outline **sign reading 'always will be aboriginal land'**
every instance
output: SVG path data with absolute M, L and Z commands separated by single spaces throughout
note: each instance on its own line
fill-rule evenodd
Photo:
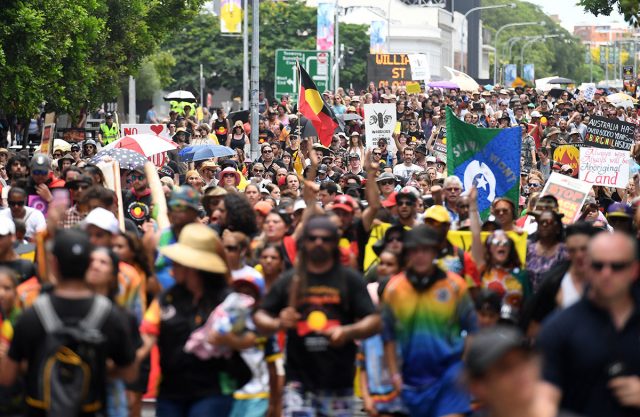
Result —
M 597 116 L 592 116 L 587 127 L 585 139 L 585 146 L 590 146 L 594 147 L 624 150 L 630 150 L 634 142 L 634 137 L 635 125 L 624 121 Z

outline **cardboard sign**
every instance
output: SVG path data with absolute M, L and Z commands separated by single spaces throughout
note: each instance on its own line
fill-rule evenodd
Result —
M 624 188 L 628 185 L 629 179 L 629 159 L 630 155 L 628 151 L 624 151 L 612 149 L 607 149 L 588 147 L 584 147 L 580 149 L 580 165 L 579 178 L 584 181 L 593 184 L 611 187 Z
M 634 67 L 631 65 L 626 65 L 628 66 L 623 66 L 623 80 L 628 81 L 633 79 L 634 77 Z
M 40 153 L 48 154 L 52 154 L 53 143 L 55 131 L 55 124 L 45 124 L 43 127 L 41 140 Z
M 419 94 L 421 91 L 421 87 L 419 82 L 411 82 L 406 84 L 406 92 L 409 94 Z
M 468 231 L 449 231 L 447 234 L 447 240 L 453 245 L 462 249 L 467 252 L 471 252 L 472 240 L 472 232 Z M 522 265 L 526 264 L 527 239 L 528 237 L 527 233 L 520 234 L 510 231 L 506 234 L 515 242 L 515 248 Z M 491 234 L 490 232 L 482 232 L 481 236 L 483 244 Z
M 630 151 L 634 141 L 634 132 L 636 127 L 634 124 L 614 119 L 607 118 L 599 116 L 591 116 L 588 126 L 584 142 L 585 146 L 590 146 L 600 148 L 616 149 Z
M 372 104 L 364 104 L 364 117 L 366 141 L 367 148 L 372 148 L 377 146 L 378 139 L 383 138 L 387 139 L 388 142 L 392 140 L 392 135 L 395 128 L 397 115 L 395 105 L 390 103 L 376 103 Z
M 562 220 L 564 224 L 572 224 L 579 215 L 583 204 L 588 195 L 592 185 L 584 181 L 557 173 L 552 173 L 547 182 L 542 192 L 542 196 L 547 195 L 553 195 L 558 200 L 559 206 L 559 210 L 564 216 Z
M 570 145 L 561 145 L 555 148 L 553 155 L 553 160 L 557 162 L 561 165 L 570 165 L 573 170 L 574 174 L 577 174 L 579 169 L 580 151 L 579 152 L 580 144 L 572 144 Z
M 136 134 L 154 134 L 170 140 L 171 138 L 166 124 L 121 124 L 121 136 L 126 136 Z

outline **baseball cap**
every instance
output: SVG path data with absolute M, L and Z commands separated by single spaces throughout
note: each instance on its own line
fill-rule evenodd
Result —
M 15 225 L 12 219 L 9 218 L 5 216 L 0 216 L 0 236 L 4 236 L 11 235 L 15 234 Z
M 360 159 L 360 155 L 358 153 L 354 152 L 353 152 L 349 154 L 349 159 Z
M 386 208 L 390 208 L 393 207 L 397 205 L 396 196 L 397 198 L 397 193 L 395 192 L 393 192 L 382 202 L 382 206 Z
M 97 144 L 95 140 L 91 139 L 88 139 L 83 142 L 83 146 L 90 145 L 97 146 Z
M 247 284 L 251 286 L 255 289 L 259 296 L 264 295 L 265 291 L 265 283 L 263 278 L 259 276 L 244 276 L 240 278 L 234 278 L 234 279 L 231 285 L 235 288 L 243 284 Z
M 41 153 L 35 154 L 31 162 L 30 167 L 31 171 L 38 170 L 42 170 L 49 171 L 51 168 L 51 162 L 48 156 Z
M 514 350 L 522 350 L 530 353 L 531 350 L 522 333 L 516 328 L 512 326 L 498 325 L 478 331 L 472 339 L 465 360 L 465 367 L 468 373 L 472 376 L 479 377 L 483 375 L 497 362 L 506 354 Z
M 423 224 L 421 224 L 413 228 L 405 234 L 404 248 L 408 249 L 415 248 L 421 246 L 439 246 L 441 242 L 440 238 L 437 231 L 433 228 Z
M 111 112 L 107 112 L 105 115 L 105 118 L 113 118 L 113 114 Z
M 70 151 L 79 151 L 80 149 L 80 145 L 77 144 L 77 143 L 73 143 L 75 144 L 72 144 L 70 149 L 72 150 Z
M 445 207 L 441 205 L 434 205 L 430 207 L 425 211 L 424 220 L 431 219 L 440 223 L 451 223 L 451 219 L 449 213 Z
M 113 234 L 120 234 L 119 224 L 118 220 L 112 212 L 101 207 L 97 207 L 90 212 L 89 213 L 82 223 L 83 230 L 89 225 L 93 225 L 101 229 L 109 232 Z
M 632 208 L 621 202 L 617 202 L 612 204 L 608 207 L 607 214 L 607 218 L 625 218 L 632 219 Z
M 88 267 L 90 260 L 90 254 L 93 249 L 87 234 L 79 229 L 61 229 L 56 232 L 52 245 L 51 251 L 58 260 L 59 265 L 73 265 L 75 270 L 78 274 L 78 276 L 82 276 Z
M 333 210 L 341 209 L 346 211 L 350 213 L 354 211 L 355 202 L 351 196 L 346 194 L 344 194 L 336 197 L 333 204 Z
M 325 173 L 327 172 L 328 168 L 326 164 L 321 164 L 318 168 L 318 172 Z
M 175 174 L 174 170 L 170 167 L 166 165 L 163 165 L 158 171 L 159 176 L 160 178 L 165 177 L 173 178 Z
M 199 210 L 200 197 L 200 193 L 192 187 L 187 185 L 183 185 L 176 188 L 172 191 L 168 205 L 170 207 L 176 207 L 185 205 L 195 210 Z
M 427 156 L 426 158 L 426 162 L 429 163 L 436 163 L 436 157 L 434 156 Z
M 399 191 L 398 192 L 396 196 L 396 201 L 401 198 L 407 198 L 414 202 L 420 197 L 420 193 L 419 192 L 415 187 L 409 186 L 405 186 Z
M 293 208 L 293 212 L 295 212 L 299 210 L 303 210 L 306 209 L 307 206 L 304 200 L 303 199 L 299 199 L 295 201 Z
M 541 117 L 541 113 L 537 111 L 532 111 L 530 115 L 533 118 L 539 118 Z

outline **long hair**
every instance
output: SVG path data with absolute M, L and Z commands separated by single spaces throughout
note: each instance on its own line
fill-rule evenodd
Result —
M 143 271 L 148 278 L 153 275 L 152 265 L 147 252 L 143 246 L 141 240 L 135 233 L 131 232 L 126 232 L 121 235 L 125 238 L 130 249 L 133 254 L 133 263 Z
M 515 242 L 505 233 L 494 232 L 488 236 L 485 242 L 485 263 L 489 268 L 493 268 L 494 266 L 492 262 L 490 249 L 491 245 L 491 242 L 496 235 L 501 234 L 506 237 L 509 243 L 509 253 L 506 261 L 504 266 L 506 269 L 510 269 L 521 268 L 522 266 L 520 259 L 515 246 Z
M 231 193 L 224 196 L 224 202 L 226 210 L 226 225 L 229 230 L 241 232 L 250 237 L 253 237 L 257 232 L 257 228 L 254 211 L 249 201 L 245 195 L 241 193 Z

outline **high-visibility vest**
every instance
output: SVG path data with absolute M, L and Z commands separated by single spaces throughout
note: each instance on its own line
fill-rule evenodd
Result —
M 105 122 L 100 125 L 100 130 L 102 134 L 103 144 L 106 145 L 118 139 L 119 133 L 119 129 L 116 123 L 113 123 L 110 128 Z

